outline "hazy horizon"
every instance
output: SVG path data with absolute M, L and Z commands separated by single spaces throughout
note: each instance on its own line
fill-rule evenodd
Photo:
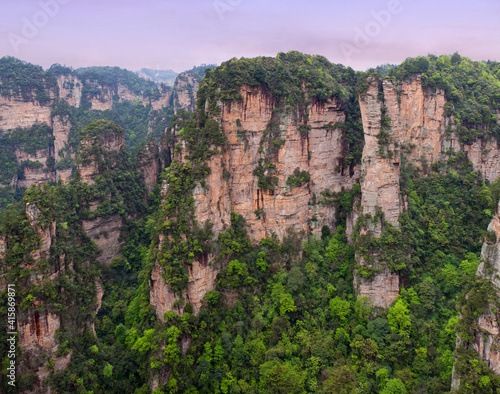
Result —
M 262 1 L 234 0 L 194 0 L 188 4 L 169 1 L 151 0 L 140 2 L 129 0 L 110 0 L 105 2 L 94 0 L 4 0 L 0 17 L 0 57 L 12 56 L 47 68 L 55 62 L 75 68 L 93 66 L 117 66 L 135 71 L 145 68 L 180 72 L 202 64 L 218 64 L 234 57 L 276 56 L 278 52 L 297 50 L 304 53 L 324 55 L 331 61 L 361 70 L 387 63 L 399 63 L 407 58 L 432 53 L 438 55 L 457 52 L 474 60 L 500 60 L 497 41 L 500 37 L 500 3 L 492 0 L 481 0 L 473 4 L 463 0 L 434 3 L 429 0 L 414 1 L 410 0 L 359 1 L 356 5 L 338 2 L 289 0 Z

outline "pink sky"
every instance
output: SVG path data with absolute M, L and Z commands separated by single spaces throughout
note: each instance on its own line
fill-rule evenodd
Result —
M 460 0 L 362 0 L 356 1 L 296 0 L 190 0 L 185 2 L 160 0 L 2 0 L 0 7 L 0 56 L 10 55 L 46 67 L 54 63 L 59 63 L 74 67 L 97 65 L 115 65 L 134 70 L 144 67 L 180 71 L 205 63 L 218 63 L 233 57 L 275 56 L 280 51 L 297 50 L 307 53 L 324 55 L 333 62 L 348 65 L 360 70 L 386 63 L 398 63 L 408 57 L 429 54 L 450 54 L 456 51 L 475 60 L 500 60 L 500 0 L 479 0 L 475 2 Z

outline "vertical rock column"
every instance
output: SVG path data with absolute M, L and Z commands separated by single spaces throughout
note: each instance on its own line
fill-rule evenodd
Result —
M 115 167 L 120 159 L 119 155 L 124 147 L 125 134 L 123 129 L 115 123 L 102 120 L 98 120 L 91 123 L 83 130 L 87 132 L 81 141 L 77 168 L 81 181 L 89 185 L 94 185 L 96 177 L 102 173 Z M 105 216 L 98 216 L 90 220 L 82 220 L 82 225 L 84 230 L 87 234 L 95 243 L 101 252 L 98 259 L 105 264 L 109 264 L 113 258 L 118 256 L 123 244 L 120 240 L 120 231 L 124 224 L 123 219 L 118 213 Z M 90 210 L 95 212 L 103 201 L 97 200 L 90 203 Z M 106 168 L 102 164 L 106 158 L 107 161 Z
M 478 317 L 474 334 L 475 341 L 472 346 L 479 356 L 496 374 L 500 374 L 500 335 L 499 315 L 494 306 L 488 303 L 484 313 Z M 477 277 L 489 279 L 500 296 L 500 218 L 498 210 L 488 227 L 488 231 L 495 233 L 495 242 L 488 241 L 483 244 L 481 255 L 481 262 L 476 273 Z M 457 390 L 461 382 L 457 372 L 454 368 L 452 380 L 452 388 Z M 457 348 L 461 341 L 459 336 L 457 342 Z
M 392 127 L 382 130 L 382 113 L 384 104 L 379 99 L 379 82 L 375 80 L 370 83 L 368 90 L 360 100 L 360 104 L 364 133 L 365 143 L 364 147 L 360 182 L 362 194 L 361 202 L 362 214 L 370 214 L 373 218 L 381 211 L 384 221 L 398 228 L 398 218 L 402 210 L 402 205 L 400 200 L 399 173 L 400 159 L 398 154 L 394 152 L 394 145 L 392 141 L 385 146 L 380 144 L 379 136 L 381 132 L 389 132 L 389 142 L 392 137 L 393 131 Z M 399 293 L 399 275 L 390 272 L 386 262 L 379 260 L 378 255 L 370 256 L 372 260 L 371 265 L 376 271 L 375 276 L 371 279 L 364 278 L 355 272 L 354 281 L 357 297 L 369 297 L 375 307 L 386 308 L 394 301 Z M 367 223 L 360 231 L 362 235 L 370 232 L 376 237 L 380 237 L 383 229 L 380 221 L 373 222 L 369 219 Z M 369 263 L 358 253 L 356 257 L 358 265 L 366 265 Z

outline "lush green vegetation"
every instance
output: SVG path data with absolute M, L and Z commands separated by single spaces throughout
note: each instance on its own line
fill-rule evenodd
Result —
M 171 376 L 162 391 L 211 393 L 304 392 L 448 392 L 450 382 L 458 314 L 456 304 L 459 294 L 469 293 L 475 285 L 474 275 L 478 262 L 480 242 L 476 241 L 491 213 L 482 211 L 491 208 L 490 191 L 462 160 L 449 162 L 443 173 L 435 172 L 427 177 L 417 177 L 408 169 L 404 176 L 408 183 L 405 189 L 410 206 L 406 219 L 402 218 L 402 233 L 419 247 L 412 252 L 421 260 L 400 270 L 407 284 L 397 302 L 386 311 L 375 310 L 367 299 L 355 299 L 353 286 L 354 247 L 348 244 L 343 226 L 324 230 L 322 239 L 291 233 L 281 243 L 269 237 L 255 246 L 248 237 L 244 219 L 234 213 L 231 218 L 231 227 L 218 236 L 217 242 L 211 246 L 226 267 L 219 275 L 217 289 L 206 294 L 204 307 L 196 317 L 189 304 L 185 305 L 183 317 L 167 312 L 164 325 L 156 321 L 148 308 L 143 286 L 135 293 L 130 290 L 125 302 L 116 294 L 99 319 L 97 348 L 91 358 L 106 360 L 96 387 L 105 387 L 104 376 L 105 363 L 111 364 L 118 387 L 142 387 L 149 376 L 147 369 L 158 371 L 168 367 Z M 177 219 L 167 221 L 168 229 L 152 226 L 153 231 L 167 231 L 173 244 L 164 252 L 171 253 L 177 245 L 186 255 L 202 253 L 192 238 L 174 242 L 177 229 L 189 224 L 189 205 L 171 199 L 184 193 L 188 203 L 190 184 L 186 177 L 192 172 L 190 167 L 173 167 L 168 172 L 176 191 L 166 201 L 167 217 Z M 348 212 L 358 194 L 354 192 L 328 197 Z M 476 374 L 477 387 L 495 387 L 495 377 L 483 367 Z M 132 270 L 128 258 L 116 262 L 113 269 L 122 282 Z M 181 350 L 180 343 L 190 337 L 192 342 L 185 355 Z M 463 232 L 471 233 L 470 241 L 460 242 Z M 146 263 L 145 273 L 138 275 L 147 281 L 150 269 Z M 431 213 L 436 209 L 441 212 L 442 220 Z M 473 364 L 470 353 L 463 363 Z M 147 261 L 146 252 L 142 247 L 142 262 Z M 171 277 L 183 278 L 181 273 Z M 436 222 L 443 226 L 436 230 Z
M 80 142 L 79 133 L 89 122 L 100 119 L 105 119 L 116 123 L 125 129 L 125 141 L 126 145 L 132 152 L 136 153 L 143 145 L 148 138 L 148 122 L 152 122 L 154 134 L 150 137 L 158 138 L 165 129 L 160 126 L 168 123 L 173 113 L 170 107 L 157 111 L 153 111 L 150 106 L 145 106 L 137 101 L 114 102 L 111 110 L 97 111 L 71 107 L 64 101 L 59 101 L 53 105 L 52 115 L 64 117 L 67 116 L 71 125 L 70 132 L 68 136 L 68 146 L 65 150 L 64 154 L 73 152 L 77 150 Z
M 375 216 L 361 215 L 349 243 L 347 220 L 360 202 L 361 185 L 335 193 L 326 190 L 311 203 L 335 207 L 336 227 L 323 226 L 320 237 L 289 230 L 282 240 L 272 237 L 253 242 L 244 218 L 233 212 L 221 233 L 214 235 L 210 221 L 202 226 L 195 220 L 194 188 L 208 189 L 204 179 L 211 172 L 207 161 L 228 148 L 224 132 L 214 118 L 217 114 L 216 99 L 238 99 L 239 85 L 261 86 L 276 99 L 276 108 L 260 143 L 260 161 L 254 172 L 261 190 L 275 190 L 277 155 L 286 143 L 279 128 L 284 117 L 295 111 L 303 140 L 309 138 L 304 103 L 337 97 L 348 118 L 341 126 L 349 147 L 345 157 L 350 165 L 360 161 L 362 136 L 355 90 L 364 84 L 352 70 L 330 64 L 324 58 L 291 52 L 270 58 L 232 60 L 211 71 L 201 84 L 199 108 L 194 114 L 164 110 L 154 112 L 138 103 L 116 103 L 110 112 L 97 113 L 56 103 L 52 114 L 71 117 L 71 146 L 76 150 L 81 136 L 94 142 L 81 149 L 79 161 L 96 160 L 100 170 L 95 185 L 82 185 L 77 177 L 69 184 L 29 188 L 21 205 L 10 205 L 0 219 L 0 234 L 7 236 L 7 247 L 0 274 L 5 273 L 7 282 L 18 284 L 21 315 L 34 310 L 55 313 L 62 320 L 57 335 L 59 357 L 71 353 L 69 368 L 57 371 L 52 360 L 20 353 L 28 368 L 20 371 L 20 388 L 29 390 L 37 382 L 32 370 L 48 361 L 49 382 L 57 392 L 148 393 L 151 381 L 160 380 L 156 393 L 390 393 L 449 392 L 458 329 L 464 346 L 458 349 L 456 367 L 462 378 L 462 392 L 497 392 L 500 382 L 471 349 L 477 316 L 489 307 L 495 312 L 500 306 L 490 283 L 475 277 L 482 241 L 494 241 L 486 230 L 500 198 L 500 183 L 486 184 L 463 154 L 452 156 L 445 162 L 433 164 L 426 175 L 401 159 L 401 193 L 408 206 L 395 227 L 387 223 L 381 210 Z M 183 160 L 174 160 L 162 175 L 163 188 L 158 184 L 146 202 L 144 185 L 127 150 L 112 154 L 103 150 L 103 139 L 129 130 L 128 144 L 134 147 L 146 138 L 146 123 L 152 116 L 151 128 L 156 137 L 168 128 L 165 138 L 171 147 L 183 141 Z M 387 310 L 376 309 L 367 298 L 356 298 L 353 284 L 354 274 L 371 279 L 378 271 L 376 261 L 384 261 L 400 277 L 401 294 Z M 97 262 L 98 250 L 82 229 L 82 221 L 119 214 L 124 221 L 122 254 L 106 267 Z M 182 294 L 188 283 L 188 271 L 195 260 L 206 261 L 210 255 L 212 266 L 220 268 L 215 289 L 206 293 L 199 314 Z M 158 261 L 166 281 L 177 297 L 173 309 L 158 319 L 149 301 L 151 273 Z M 39 234 L 28 222 L 23 203 L 34 203 L 40 211 L 38 226 L 44 230 L 56 222 L 56 237 L 47 255 L 35 264 L 32 251 L 39 247 Z M 441 58 L 416 58 L 397 68 L 385 67 L 391 77 L 400 80 L 421 72 L 423 77 Z M 52 144 L 48 130 L 36 125 L 37 141 L 30 141 L 23 129 L 8 136 L 27 151 Z M 310 181 L 310 173 L 298 168 L 286 179 L 289 186 L 304 186 Z M 6 350 L 5 306 L 0 306 L 0 355 Z M 95 318 L 97 279 L 105 289 L 101 308 Z M 469 63 L 468 59 L 450 57 L 450 70 Z M 0 202 L 6 206 L 14 199 L 12 190 L 5 189 Z M 383 230 L 379 238 L 360 230 L 371 228 L 370 222 Z M 379 136 L 381 150 L 390 145 L 389 134 Z M 380 122 L 383 132 L 391 125 L 385 111 Z M 491 74 L 498 75 L 498 63 L 485 64 Z M 58 65 L 52 73 L 71 72 Z M 367 265 L 357 265 L 355 255 L 363 258 Z M 3 373 L 0 384 L 7 388 Z M 9 165 L 4 172 L 9 180 Z
M 0 212 L 2 212 L 9 206 L 18 202 L 22 200 L 26 189 L 24 188 L 14 188 L 10 186 L 5 186 L 0 189 Z
M 213 100 L 219 98 L 225 100 L 242 99 L 237 89 L 243 85 L 247 85 L 251 87 L 262 87 L 269 93 L 284 104 L 296 104 L 304 101 L 304 92 L 301 86 L 303 81 L 309 98 L 324 101 L 334 96 L 346 103 L 349 99 L 348 85 L 355 80 L 355 72 L 350 68 L 330 63 L 327 59 L 321 56 L 310 56 L 292 51 L 287 53 L 279 53 L 276 58 L 263 57 L 248 59 L 249 58 L 233 59 L 223 63 L 220 67 L 207 71 L 208 78 L 205 82 L 204 89 L 200 89 L 200 99 L 204 100 L 210 91 L 209 97 Z M 212 92 L 216 87 L 221 89 L 219 93 Z
M 279 120 L 279 114 L 291 111 L 296 113 L 297 123 L 301 124 L 307 121 L 306 103 L 323 102 L 333 98 L 338 99 L 346 113 L 346 122 L 335 125 L 344 131 L 346 144 L 344 164 L 346 168 L 360 162 L 364 141 L 356 87 L 359 79 L 365 79 L 361 73 L 357 73 L 349 67 L 331 63 L 325 57 L 305 55 L 295 51 L 291 51 L 287 53 L 279 53 L 276 58 L 265 57 L 233 59 L 212 70 L 206 70 L 207 77 L 201 82 L 198 94 L 198 108 L 204 108 L 204 102 L 208 102 L 208 113 L 213 115 L 217 113 L 217 100 L 229 101 L 234 100 L 243 100 L 238 90 L 243 84 L 252 88 L 260 87 L 275 100 L 275 120 Z M 268 130 L 273 131 L 272 125 Z M 306 128 L 303 133 L 307 135 Z
M 0 94 L 4 96 L 20 96 L 27 101 L 37 101 L 41 104 L 46 104 L 50 102 L 51 98 L 51 93 L 55 93 L 57 86 L 57 81 L 54 75 L 45 72 L 42 67 L 31 64 L 12 57 L 4 57 L 0 59 Z
M 294 186 L 301 186 L 305 183 L 309 182 L 310 180 L 310 176 L 309 172 L 304 170 L 302 171 L 301 172 L 299 168 L 294 169 L 294 173 L 287 178 L 287 185 Z
M 449 131 L 457 133 L 461 142 L 465 144 L 470 144 L 479 138 L 486 140 L 496 138 L 500 143 L 500 127 L 497 123 L 498 115 L 500 108 L 500 78 L 498 62 L 475 62 L 456 53 L 452 56 L 444 55 L 439 57 L 432 55 L 425 57 L 410 58 L 389 72 L 389 78 L 399 81 L 411 79 L 416 73 L 421 75 L 422 83 L 429 93 L 433 93 L 438 89 L 444 91 L 447 102 L 445 108 L 447 116 L 453 116 L 455 120 L 455 128 Z
M 39 151 L 44 150 L 48 153 L 50 148 L 53 148 L 54 137 L 52 135 L 52 129 L 44 124 L 36 124 L 30 128 L 17 128 L 7 133 L 0 134 L 0 183 L 9 184 L 16 173 L 19 179 L 23 179 L 23 166 L 18 163 L 15 153 L 16 149 L 27 153 L 34 156 Z M 38 166 L 41 166 L 41 163 L 36 162 Z
M 144 242 L 146 207 L 144 203 L 145 187 L 141 177 L 133 167 L 134 160 L 124 151 L 113 158 L 103 152 L 92 152 L 102 166 L 102 173 L 96 177 L 94 186 L 83 185 L 76 178 L 69 185 L 33 186 L 27 190 L 22 203 L 8 207 L 1 218 L 0 234 L 5 235 L 7 247 L 1 268 L 7 282 L 16 284 L 19 316 L 25 318 L 27 313 L 52 313 L 60 317 L 61 327 L 57 332 L 58 358 L 72 352 L 72 361 L 67 370 L 59 372 L 52 370 L 49 378 L 59 390 L 68 391 L 81 385 L 95 386 L 99 380 L 109 378 L 107 358 L 96 353 L 94 346 L 98 341 L 89 326 L 95 321 L 96 295 L 96 282 L 103 277 L 103 269 L 111 277 L 109 286 L 124 282 L 127 286 L 120 286 L 122 293 L 133 297 L 137 286 L 137 272 L 147 248 L 140 249 L 140 242 Z M 127 223 L 122 235 L 128 239 L 123 249 L 123 258 L 112 266 L 116 268 L 121 264 L 133 271 L 129 276 L 126 272 L 115 277 L 110 270 L 96 261 L 98 251 L 82 228 L 82 219 L 90 220 L 120 214 Z M 49 253 L 35 264 L 32 251 L 39 248 L 39 233 L 30 225 L 23 206 L 28 202 L 36 206 L 39 213 L 36 226 L 47 230 L 54 222 L 56 231 Z M 26 389 L 37 383 L 32 369 L 46 362 L 43 358 L 30 360 L 31 353 L 23 354 L 17 356 L 24 367 L 20 369 L 19 388 Z M 83 131 L 86 138 L 104 139 L 110 133 L 124 132 L 118 125 L 105 121 L 90 123 Z M 0 310 L 2 318 L 2 342 L 6 343 L 5 331 L 6 309 L 3 305 Z M 41 279 L 34 282 L 30 279 L 35 273 Z M 99 202 L 97 209 L 91 209 L 90 203 Z M 111 386 L 109 382 L 101 386 L 104 391 Z M 2 384 L 6 390 L 5 378 L 2 374 Z M 5 355 L 4 343 L 0 352 Z M 96 373 L 96 368 L 106 372 Z M 135 371 L 132 367 L 131 380 Z M 57 272 L 56 280 L 52 275 Z M 71 293 L 71 302 L 67 301 Z
M 93 93 L 91 82 L 97 82 L 99 85 L 112 87 L 116 91 L 120 85 L 125 86 L 134 94 L 141 94 L 145 97 L 155 98 L 159 98 L 160 94 L 160 91 L 156 83 L 153 82 L 140 77 L 135 73 L 118 67 L 90 67 L 77 69 L 75 72 L 84 82 L 84 89 L 87 88 L 86 93 Z
M 412 259 L 404 266 L 399 261 L 390 267 L 400 271 L 405 287 L 398 301 L 386 311 L 375 310 L 366 299 L 355 299 L 352 283 L 355 266 L 353 246 L 347 244 L 344 227 L 340 226 L 330 235 L 330 229 L 324 229 L 322 240 L 291 233 L 281 244 L 272 239 L 264 239 L 259 245 L 252 245 L 246 233 L 244 219 L 233 214 L 230 230 L 220 235 L 215 248 L 227 265 L 219 275 L 217 290 L 206 294 L 206 306 L 196 318 L 188 313 L 181 318 L 173 314 L 166 315 L 167 324 L 156 326 L 143 343 L 150 343 L 146 350 L 154 360 L 150 366 L 160 369 L 166 364 L 170 367 L 171 375 L 166 391 L 176 388 L 181 392 L 387 392 L 449 391 L 458 314 L 456 307 L 459 295 L 470 292 L 479 260 L 480 236 L 490 219 L 492 204 L 491 191 L 460 157 L 428 177 L 418 177 L 408 168 L 404 174 L 405 192 L 409 199 L 409 211 L 401 217 L 401 230 L 385 231 L 376 247 L 395 262 L 399 256 L 396 249 L 411 250 Z M 344 204 L 347 211 L 356 198 L 356 191 L 329 197 L 335 204 Z M 187 333 L 194 338 L 186 356 L 174 344 Z

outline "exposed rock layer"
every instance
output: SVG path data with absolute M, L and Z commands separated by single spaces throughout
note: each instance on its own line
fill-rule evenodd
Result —
M 195 110 L 196 106 L 196 97 L 199 86 L 199 79 L 195 75 L 188 71 L 182 73 L 178 75 L 174 84 L 173 91 L 173 103 L 175 114 L 181 109 L 191 112 Z
M 477 330 L 475 334 L 475 342 L 472 348 L 479 353 L 480 358 L 497 374 L 500 374 L 500 337 L 499 316 L 492 306 L 488 305 L 485 313 L 479 316 L 477 323 Z M 493 284 L 500 295 L 500 279 L 499 275 L 500 271 L 500 213 L 497 212 L 488 227 L 488 231 L 494 232 L 497 240 L 495 243 L 484 243 L 482 248 L 481 257 L 481 262 L 476 273 L 479 277 L 488 278 Z
M 212 157 L 209 163 L 211 172 L 206 181 L 206 188 L 199 186 L 194 190 L 196 219 L 202 224 L 209 220 L 213 223 L 216 234 L 230 223 L 230 213 L 235 212 L 243 216 L 249 225 L 252 239 L 256 240 L 276 234 L 281 240 L 289 227 L 297 231 L 307 231 L 325 225 L 334 226 L 334 212 L 332 208 L 312 203 L 314 194 L 319 197 L 321 192 L 327 189 L 337 192 L 343 188 L 350 189 L 357 180 L 357 168 L 352 175 L 340 173 L 339 164 L 343 159 L 342 142 L 343 132 L 337 128 L 331 129 L 332 124 L 345 121 L 345 114 L 335 99 L 324 104 L 312 103 L 307 109 L 309 119 L 306 124 L 309 128 L 308 134 L 299 131 L 301 124 L 297 114 L 291 111 L 283 113 L 279 119 L 280 131 L 276 139 L 284 140 L 284 145 L 271 154 L 259 152 L 269 148 L 262 138 L 269 122 L 273 119 L 274 98 L 258 88 L 243 87 L 240 92 L 244 101 L 222 105 L 221 124 L 228 141 L 228 148 L 224 153 Z M 274 190 L 261 189 L 253 172 L 266 154 L 270 155 L 275 168 L 273 175 L 278 179 Z M 287 185 L 287 179 L 297 168 L 310 174 L 311 181 L 297 186 Z M 313 216 L 318 220 L 316 224 L 311 223 Z
M 500 151 L 496 142 L 479 140 L 470 145 L 461 144 L 455 134 L 446 131 L 455 129 L 453 119 L 445 117 L 445 109 L 446 99 L 443 91 L 439 90 L 432 94 L 423 90 L 420 77 L 416 77 L 410 82 L 403 82 L 399 86 L 388 80 L 382 82 L 375 80 L 371 81 L 368 90 L 360 99 L 360 105 L 364 131 L 365 143 L 363 152 L 361 176 L 360 182 L 362 195 L 361 205 L 363 214 L 370 213 L 373 217 L 379 209 L 384 215 L 384 220 L 397 227 L 398 218 L 404 207 L 400 197 L 399 184 L 400 157 L 420 168 L 425 175 L 432 163 L 448 159 L 448 152 L 464 152 L 471 161 L 475 170 L 480 172 L 484 178 L 492 181 L 500 176 Z M 394 291 L 398 278 L 387 270 L 384 262 L 377 262 L 381 267 L 381 273 L 371 282 L 354 277 L 358 296 L 369 296 L 376 306 L 386 307 L 388 298 L 394 300 L 398 292 Z M 386 107 L 386 115 L 390 120 L 390 126 L 387 131 L 390 137 L 390 143 L 382 148 L 377 137 L 381 129 L 382 107 Z M 382 227 L 371 225 L 368 229 L 376 236 L 380 236 Z
M 205 180 L 205 184 L 198 184 L 193 193 L 195 202 L 195 218 L 202 225 L 210 220 L 213 226 L 215 236 L 230 225 L 231 212 L 238 213 L 246 219 L 252 240 L 257 240 L 274 235 L 281 239 L 285 236 L 288 228 L 299 231 L 320 233 L 322 225 L 335 226 L 335 210 L 331 207 L 313 203 L 314 198 L 326 189 L 337 192 L 343 188 L 350 189 L 358 178 L 359 168 L 354 168 L 351 174 L 342 174 L 339 168 L 344 158 L 342 143 L 343 132 L 332 125 L 345 121 L 346 116 L 337 100 L 333 99 L 323 103 L 309 103 L 305 117 L 292 110 L 284 110 L 280 113 L 278 138 L 284 141 L 284 145 L 271 154 L 265 153 L 269 143 L 262 140 L 269 123 L 276 115 L 274 97 L 261 89 L 243 86 L 240 91 L 243 101 L 221 104 L 220 124 L 228 141 L 228 148 L 222 153 L 211 157 L 208 162 L 211 171 Z M 184 298 L 191 301 L 197 310 L 206 291 L 214 288 L 217 270 L 209 265 L 203 267 L 195 262 L 189 272 L 189 284 L 184 293 Z M 156 309 L 159 317 L 172 308 L 175 298 L 161 276 L 161 269 L 157 264 L 151 279 L 151 303 Z M 273 190 L 260 189 L 254 171 L 266 154 L 275 166 L 274 175 L 278 181 Z M 287 179 L 297 168 L 310 174 L 311 181 L 295 186 L 287 185 Z M 181 143 L 177 160 L 183 161 L 187 152 Z M 300 125 L 307 126 L 308 132 L 300 132 Z
M 411 81 L 396 85 L 390 81 L 371 81 L 367 92 L 359 98 L 364 132 L 364 146 L 361 166 L 351 169 L 350 174 L 342 173 L 344 155 L 342 130 L 332 127 L 335 123 L 345 121 L 346 116 L 335 99 L 322 103 L 309 103 L 306 109 L 307 116 L 292 112 L 278 110 L 273 96 L 256 87 L 241 86 L 239 93 L 244 100 L 219 103 L 220 113 L 219 122 L 229 143 L 224 152 L 209 159 L 210 175 L 194 189 L 196 219 L 202 224 L 210 220 L 216 235 L 230 224 L 230 212 L 236 212 L 246 219 L 251 237 L 256 241 L 273 234 L 282 239 L 288 228 L 318 233 L 323 225 L 335 226 L 335 212 L 333 207 L 312 203 L 324 190 L 337 191 L 350 188 L 358 181 L 361 187 L 361 202 L 348 219 L 347 228 L 348 235 L 352 232 L 358 215 L 370 213 L 373 217 L 381 211 L 386 222 L 398 228 L 398 217 L 405 208 L 400 195 L 400 177 L 401 156 L 418 167 L 425 174 L 431 164 L 448 158 L 448 152 L 463 151 L 487 180 L 494 180 L 500 175 L 499 150 L 496 142 L 479 140 L 470 145 L 460 144 L 453 131 L 455 121 L 445 116 L 446 99 L 442 90 L 432 93 L 423 91 L 420 78 L 416 77 Z M 372 281 L 355 276 L 355 287 L 359 297 L 369 297 L 375 306 L 387 308 L 399 294 L 399 276 L 391 272 L 385 262 L 376 260 L 378 272 Z M 253 173 L 260 159 L 264 158 L 268 149 L 261 139 L 270 121 L 279 122 L 279 134 L 275 138 L 284 140 L 284 144 L 272 155 L 273 175 L 278 179 L 274 190 L 263 190 L 258 187 L 258 178 Z M 307 184 L 291 187 L 285 182 L 296 168 L 308 171 L 311 179 Z M 388 129 L 389 143 L 381 148 L 378 136 L 381 132 L 382 111 L 390 121 Z M 369 224 L 363 231 L 371 231 L 376 238 L 381 235 L 382 225 Z M 181 142 L 181 152 L 176 160 L 183 161 L 186 152 Z M 307 133 L 300 132 L 301 123 L 309 129 Z M 359 256 L 358 263 L 363 264 Z M 153 296 L 152 303 L 157 304 Z
M 201 307 L 203 298 L 208 291 L 215 289 L 216 279 L 219 269 L 210 265 L 206 262 L 194 261 L 192 265 L 188 268 L 189 280 L 187 287 L 182 295 L 186 303 L 191 303 L 193 306 L 194 313 L 198 313 Z M 163 276 L 163 271 L 160 265 L 156 264 L 151 276 L 150 285 L 150 303 L 155 306 L 158 317 L 162 320 L 165 312 L 172 310 L 182 314 L 183 308 L 175 305 L 175 303 L 180 298 L 174 294 L 166 282 Z
M 68 116 L 52 115 L 52 106 L 55 102 L 64 101 L 71 107 L 79 107 L 86 102 L 90 109 L 94 111 L 112 110 L 114 102 L 138 101 L 145 106 L 150 106 L 152 110 L 158 110 L 172 105 L 172 89 L 161 85 L 159 97 L 152 98 L 146 95 L 133 93 L 128 87 L 121 84 L 115 87 L 100 84 L 92 80 L 83 81 L 78 76 L 69 74 L 57 76 L 57 89 L 48 91 L 49 98 L 47 102 L 41 103 L 35 99 L 29 100 L 16 96 L 7 97 L 0 94 L 0 134 L 8 134 L 17 128 L 28 129 L 35 125 L 47 125 L 51 130 L 51 138 L 53 135 L 53 144 L 47 149 L 37 151 L 35 155 L 29 155 L 21 147 L 15 152 L 18 164 L 23 167 L 23 176 L 14 175 L 10 183 L 12 187 L 28 187 L 37 182 L 54 182 L 60 179 L 64 182 L 68 181 L 72 174 L 72 170 L 65 165 L 57 165 L 63 158 L 74 159 L 73 154 L 68 147 L 68 136 L 72 125 Z M 191 101 L 185 105 L 191 109 L 195 102 L 197 83 L 192 87 L 191 82 L 187 81 L 184 87 L 180 90 L 182 98 L 184 90 L 191 92 Z M 22 165 L 26 159 L 43 165 L 36 167 Z M 85 93 L 84 85 L 93 89 L 92 93 Z M 54 165 L 48 165 L 48 160 L 52 160 Z M 31 97 L 37 97 L 34 92 Z M 185 107 L 183 100 L 181 107 Z

